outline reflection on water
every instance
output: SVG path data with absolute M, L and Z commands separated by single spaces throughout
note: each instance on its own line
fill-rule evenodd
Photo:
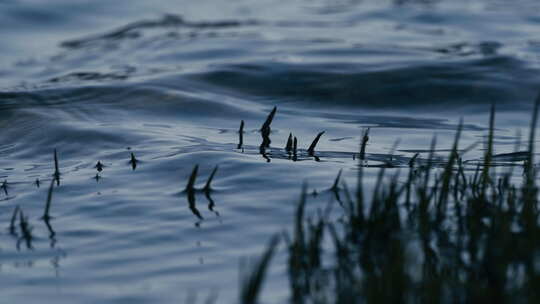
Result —
M 208 209 L 219 217 L 219 213 L 214 208 L 216 204 L 215 203 L 211 196 L 212 188 L 212 182 L 218 170 L 218 166 L 215 166 L 208 178 L 203 188 L 199 189 L 195 188 L 195 184 L 198 172 L 198 164 L 193 169 L 189 178 L 188 182 L 184 191 L 183 191 L 186 195 L 190 211 L 200 220 L 194 224 L 198 227 L 204 218 L 199 210 L 196 205 L 196 197 L 197 193 L 203 193 L 208 202 Z
M 43 220 L 49 232 L 50 248 L 54 248 L 57 241 L 55 237 L 56 235 L 56 233 L 53 228 L 50 222 L 50 219 L 48 218 L 44 218 Z
M 19 217 L 19 222 L 20 236 L 16 234 L 15 235 L 17 238 L 17 251 L 20 251 L 21 247 L 21 243 L 24 242 L 25 245 L 28 250 L 33 250 L 32 242 L 33 238 L 32 233 L 33 227 L 29 224 L 27 215 L 26 217 L 21 209 L 18 213 Z
M 133 171 L 134 170 L 137 168 L 137 163 L 138 165 L 139 160 L 136 159 L 134 153 L 131 153 L 130 155 L 130 159 L 129 163 L 131 166 Z
M 4 181 L 0 187 L 4 192 L 6 196 L 10 195 L 8 193 L 8 185 L 7 180 L 4 180 Z

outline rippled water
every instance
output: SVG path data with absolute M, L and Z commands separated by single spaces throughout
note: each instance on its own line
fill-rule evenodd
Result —
M 323 206 L 334 197 L 327 191 L 340 169 L 351 189 L 355 182 L 357 162 L 354 158 L 364 128 L 371 127 L 367 158 L 371 165 L 405 166 L 417 151 L 424 160 L 433 135 L 437 136 L 438 155 L 445 156 L 461 117 L 465 118 L 461 147 L 479 143 L 463 157 L 467 161 L 481 157 L 490 104 L 495 103 L 497 110 L 496 153 L 512 152 L 520 129 L 525 136 L 533 101 L 540 87 L 540 20 L 536 1 L 322 1 L 155 1 L 38 1 L 0 0 L 0 181 L 7 181 L 0 194 L 0 288 L 2 296 L 12 302 L 36 303 L 45 298 L 55 303 L 131 303 L 180 302 L 216 296 L 219 303 L 233 303 L 237 300 L 240 258 L 259 255 L 270 235 L 288 229 L 303 180 L 318 194 L 310 199 L 312 209 Z M 263 296 L 265 303 L 283 303 L 288 297 L 284 252 L 275 258 Z M 22 209 L 33 229 L 31 244 L 9 232 L 9 222 L 16 205 Z M 53 150 L 57 148 L 61 175 L 60 186 L 54 188 L 49 226 L 41 219 L 53 170 Z M 202 188 L 214 167 L 219 166 L 209 193 L 199 192 L 192 198 L 183 191 L 195 164 L 200 165 L 196 188 Z M 271 146 L 261 156 L 261 125 L 275 105 L 278 110 L 272 123 Z M 298 138 L 298 155 L 292 158 L 284 150 L 290 131 Z M 311 142 L 320 131 L 325 131 L 312 156 L 306 152 Z M 378 168 L 366 168 L 367 184 L 372 184 Z M 238 148 L 240 120 L 245 120 L 242 148 Z M 131 152 L 139 161 L 134 171 L 129 161 Z M 101 161 L 105 166 L 97 179 L 96 162 Z M 389 156 L 397 139 L 399 143 L 393 156 Z

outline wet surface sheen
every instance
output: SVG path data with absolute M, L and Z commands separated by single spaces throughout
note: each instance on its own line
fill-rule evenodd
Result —
M 181 303 L 195 294 L 201 303 L 209 296 L 217 296 L 219 304 L 237 301 L 239 262 L 242 257 L 259 255 L 271 235 L 289 228 L 303 180 L 309 183 L 311 208 L 323 207 L 335 197 L 329 190 L 340 169 L 352 190 L 358 166 L 358 148 L 364 128 L 370 128 L 365 177 L 367 188 L 374 184 L 379 167 L 405 168 L 417 152 L 420 164 L 428 157 L 432 135 L 437 135 L 436 157 L 442 161 L 450 149 L 460 117 L 465 118 L 460 148 L 472 147 L 462 157 L 473 167 L 482 154 L 490 105 L 494 102 L 497 109 L 495 147 L 502 165 L 522 162 L 522 155 L 513 153 L 520 133 L 526 135 L 532 103 L 538 91 L 540 58 L 538 5 L 533 1 L 319 1 L 199 1 L 192 3 L 133 1 L 94 1 L 88 3 L 63 0 L 37 1 L 0 0 L 0 36 L 5 43 L 0 44 L 0 182 L 6 181 L 0 189 L 0 293 L 11 302 L 37 302 L 44 298 L 56 303 Z M 263 294 L 265 303 L 281 303 L 288 298 L 284 254 L 280 252 L 274 262 Z M 58 149 L 60 185 L 53 188 L 49 220 L 41 219 L 54 171 L 53 150 Z M 15 206 L 19 206 L 31 227 L 32 240 L 25 239 L 18 217 L 11 232 L 10 223 Z M 267 134 L 271 144 L 262 138 L 261 127 L 274 106 L 278 108 Z M 296 153 L 285 151 L 290 132 L 298 140 Z M 196 164 L 198 168 L 193 192 L 184 190 Z M 204 188 L 214 167 L 218 166 L 210 188 Z M 313 152 L 309 148 L 314 138 L 324 130 Z M 241 146 L 238 130 L 244 120 Z

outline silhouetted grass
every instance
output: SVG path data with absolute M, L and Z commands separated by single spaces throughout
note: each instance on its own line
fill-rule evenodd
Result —
M 204 219 L 199 211 L 196 206 L 195 191 L 196 193 L 195 185 L 198 169 L 198 165 L 195 165 L 190 176 L 187 184 L 185 190 L 186 196 L 187 194 L 188 204 L 189 208 L 194 215 L 200 220 Z
M 198 173 L 199 166 L 195 165 L 191 173 L 187 184 L 183 192 L 187 195 L 188 206 L 191 211 L 200 221 L 205 220 L 201 213 L 198 209 L 196 205 L 196 192 L 199 191 L 203 192 L 205 197 L 208 201 L 208 209 L 212 212 L 214 212 L 218 217 L 220 213 L 214 210 L 215 203 L 211 196 L 212 188 L 212 182 L 217 172 L 219 167 L 216 165 L 210 174 L 203 188 L 197 189 L 195 185 Z M 199 222 L 195 224 L 198 226 Z
M 261 127 L 261 131 L 263 132 L 268 131 L 269 133 L 270 129 L 270 126 L 277 111 L 277 107 L 275 105 L 274 107 L 267 117 L 267 118 Z
M 105 166 L 99 161 L 98 161 L 94 167 L 98 172 L 102 172 Z
M 293 137 L 292 133 L 290 133 L 286 144 L 285 151 L 290 154 L 292 152 L 293 146 Z
M 263 140 L 260 147 L 261 151 L 263 151 L 261 154 L 264 154 L 264 149 L 270 147 L 271 141 L 269 137 L 271 132 L 271 124 L 275 115 L 277 111 L 277 107 L 274 107 L 267 117 L 267 118 L 261 127 L 260 131 Z
M 138 165 L 139 160 L 137 160 L 133 152 L 130 155 L 130 161 L 128 162 L 131 166 L 133 171 L 134 170 L 137 168 L 137 163 Z
M 57 184 L 58 187 L 60 184 L 60 176 L 61 174 L 59 168 L 59 163 L 58 158 L 57 151 L 58 150 L 54 149 L 54 166 L 55 170 L 53 174 L 53 177 Z
M 7 180 L 4 180 L 4 181 L 0 187 L 4 192 L 6 196 L 10 195 L 8 193 L 8 185 Z
M 33 227 L 29 224 L 28 219 L 24 214 L 22 210 L 19 210 L 18 215 L 19 213 L 19 226 L 21 234 L 20 238 L 17 241 L 17 247 L 18 251 L 20 248 L 20 244 L 24 239 L 27 249 L 32 250 L 33 248 L 32 243 L 33 237 L 32 233 Z
M 359 157 L 361 161 L 365 160 L 365 154 L 367 143 L 369 140 L 369 133 L 370 129 L 368 127 L 364 132 L 361 143 L 361 145 Z
M 340 169 L 337 176 L 336 177 L 332 186 L 332 187 L 329 189 L 333 191 L 337 191 L 339 190 L 339 186 L 340 180 L 342 173 L 342 169 Z
M 212 171 L 209 177 L 208 178 L 206 183 L 203 189 L 203 191 L 207 192 L 211 191 L 211 184 L 216 173 L 218 169 L 218 168 L 217 164 Z
M 310 156 L 313 156 L 314 154 L 315 148 L 321 137 L 325 132 L 326 131 L 323 131 L 319 133 L 318 134 L 309 147 L 307 151 Z
M 244 125 L 245 125 L 244 120 L 241 120 L 241 121 L 238 133 L 239 135 L 239 142 L 237 146 L 237 149 L 241 149 L 243 145 L 243 141 Z
M 19 210 L 20 212 L 20 207 L 17 205 L 12 214 L 12 216 L 10 222 L 9 230 L 10 234 L 15 235 L 16 235 L 16 229 L 15 224 L 17 217 Z
M 195 165 L 190 176 L 187 184 L 185 190 L 187 192 L 195 191 L 195 183 L 197 176 L 198 169 L 198 165 Z
M 49 187 L 47 197 L 45 206 L 44 213 L 41 219 L 45 220 L 43 221 L 47 221 L 51 218 L 49 212 L 50 214 L 50 208 L 52 200 L 52 196 L 54 187 L 54 180 L 53 178 Z
M 495 108 L 491 107 L 489 127 L 484 156 L 474 172 L 466 174 L 461 156 L 466 150 L 459 149 L 462 122 L 458 128 L 452 148 L 444 164 L 436 163 L 434 159 L 436 139 L 432 141 L 429 159 L 420 164 L 416 155 L 408 162 L 407 174 L 395 174 L 385 178 L 385 168 L 381 167 L 369 204 L 365 200 L 365 194 L 362 186 L 365 154 L 369 130 L 364 131 L 360 150 L 357 192 L 353 199 L 345 184 L 338 188 L 339 174 L 332 188 L 345 194 L 346 200 L 339 220 L 330 220 L 328 213 L 321 212 L 307 217 L 305 208 L 308 202 L 305 185 L 296 212 L 292 232 L 284 237 L 287 241 L 289 287 L 292 303 L 540 303 L 540 234 L 538 192 L 534 162 L 534 142 L 540 97 L 536 99 L 531 126 L 522 185 L 511 184 L 512 170 L 497 174 L 494 167 L 493 142 L 495 127 Z M 253 303 L 258 296 L 251 294 L 251 302 L 242 297 L 242 303 Z M 270 260 L 271 249 L 264 253 L 264 260 Z M 252 277 L 265 272 L 259 268 L 253 271 Z M 243 290 L 257 291 L 244 282 Z M 326 237 L 332 242 L 323 242 Z
M 279 242 L 279 238 L 275 235 L 270 241 L 266 250 L 263 255 L 257 263 L 251 265 L 251 269 L 247 272 L 243 273 L 241 279 L 241 289 L 240 293 L 241 303 L 246 304 L 253 304 L 257 303 L 257 300 L 261 291 L 265 276 L 271 259 L 274 253 Z
M 298 141 L 296 137 L 294 137 L 293 140 L 293 145 L 292 152 L 293 156 L 292 157 L 293 161 L 296 161 L 297 159 L 297 151 Z

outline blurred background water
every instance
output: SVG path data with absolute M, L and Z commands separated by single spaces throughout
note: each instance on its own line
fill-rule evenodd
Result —
M 451 143 L 460 118 L 465 119 L 461 147 L 480 143 L 463 157 L 466 161 L 481 158 L 490 104 L 496 104 L 496 153 L 513 152 L 520 133 L 526 134 L 533 102 L 540 87 L 540 22 L 538 2 L 525 0 L 431 1 L 290 0 L 234 1 L 146 1 L 0 0 L 0 181 L 7 181 L 0 194 L 0 292 L 9 302 L 104 303 L 178 303 L 217 296 L 217 303 L 236 303 L 240 258 L 259 255 L 271 235 L 289 229 L 303 180 L 318 194 L 308 202 L 314 210 L 335 198 L 327 190 L 341 168 L 344 180 L 354 189 L 357 161 L 353 159 L 365 127 L 371 127 L 368 154 L 370 164 L 404 165 L 417 151 L 425 159 L 432 137 L 437 135 L 437 155 L 444 156 Z M 278 253 L 263 293 L 264 303 L 282 303 L 288 299 L 285 254 Z M 209 198 L 200 192 L 191 203 L 183 190 L 194 165 L 199 164 L 197 187 L 202 187 L 215 165 L 219 165 Z M 57 148 L 62 176 L 60 186 L 54 188 L 49 228 L 41 219 L 53 168 L 53 151 Z M 33 228 L 31 247 L 8 229 L 13 210 L 18 204 Z M 278 109 L 272 124 L 271 147 L 260 154 L 261 126 L 274 105 Z M 299 155 L 295 162 L 283 151 L 290 131 L 298 138 Z M 317 145 L 315 158 L 305 152 L 317 133 L 326 131 Z M 366 168 L 366 186 L 373 184 L 378 168 Z M 242 149 L 237 149 L 240 120 L 245 120 Z M 129 162 L 131 152 L 140 160 L 134 171 Z M 96 161 L 106 165 L 96 180 Z M 390 158 L 395 140 L 400 142 Z

